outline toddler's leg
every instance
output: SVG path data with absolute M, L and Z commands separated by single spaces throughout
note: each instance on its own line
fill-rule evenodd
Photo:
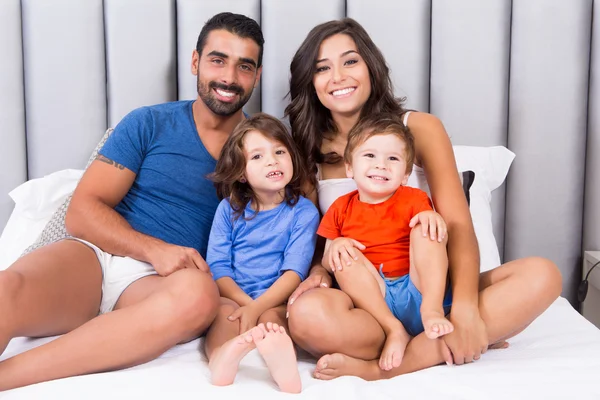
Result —
M 211 372 L 211 383 L 218 386 L 223 386 L 232 384 L 236 376 L 239 364 L 243 357 L 255 347 L 253 335 L 254 328 L 247 332 L 243 333 L 239 333 L 239 321 L 230 321 L 226 318 L 233 313 L 240 305 L 229 299 L 221 298 L 221 304 L 217 316 L 208 331 L 205 341 L 205 351 L 209 361 L 209 368 Z M 260 329 L 257 336 L 261 336 Z
M 257 330 L 262 330 L 262 335 L 257 331 L 253 331 L 252 335 L 257 348 L 265 361 L 273 378 L 282 392 L 291 393 L 300 393 L 302 387 L 297 364 L 297 359 L 292 340 L 287 334 L 285 328 L 275 323 L 269 322 L 266 324 L 259 324 Z
M 385 283 L 372 264 L 359 252 L 359 258 L 341 271 L 336 270 L 335 276 L 340 287 L 352 300 L 356 307 L 363 309 L 373 316 L 382 327 L 386 335 L 386 339 L 379 362 L 380 369 L 387 370 L 400 366 L 405 350 L 410 338 L 401 322 L 393 315 L 385 301 Z
M 410 251 L 410 279 L 422 295 L 423 299 L 420 310 L 425 333 L 428 338 L 433 339 L 449 333 L 453 331 L 453 324 L 444 316 L 443 303 L 447 283 L 448 259 L 446 247 L 447 237 L 440 243 L 422 235 L 421 227 L 417 225 L 411 232 Z

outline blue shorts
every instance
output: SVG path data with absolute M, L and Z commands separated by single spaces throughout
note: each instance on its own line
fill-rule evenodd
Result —
M 389 279 L 384 277 L 380 266 L 380 273 L 384 280 L 386 285 L 385 301 L 395 317 L 400 320 L 407 331 L 413 337 L 424 331 L 420 309 L 422 302 L 422 295 L 413 283 L 408 274 L 396 279 Z M 452 294 L 450 286 L 448 284 L 443 301 L 444 314 L 447 315 L 450 311 L 452 303 Z

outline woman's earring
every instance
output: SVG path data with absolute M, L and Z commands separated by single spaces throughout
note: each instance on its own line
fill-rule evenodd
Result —
M 238 180 L 242 183 L 246 183 L 246 179 L 242 177 L 243 178 L 241 178 Z

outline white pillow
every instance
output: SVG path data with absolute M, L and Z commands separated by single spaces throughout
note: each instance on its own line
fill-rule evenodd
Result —
M 514 153 L 502 146 L 488 147 L 462 146 L 453 146 L 458 172 L 471 171 L 475 173 L 474 181 L 470 188 L 470 209 L 475 232 L 478 242 L 480 253 L 480 271 L 482 272 L 490 270 L 500 265 L 500 258 L 497 243 L 493 233 L 491 205 L 492 191 L 502 185 L 508 173 L 510 167 L 515 157 Z M 430 193 L 423 170 L 416 167 L 409 180 L 408 184 Z
M 82 170 L 67 169 L 53 173 L 42 178 L 34 179 L 24 183 L 8 193 L 15 203 L 15 207 L 0 237 L 0 270 L 4 270 L 17 260 L 24 250 L 36 240 L 56 210 L 74 190 L 83 173 Z

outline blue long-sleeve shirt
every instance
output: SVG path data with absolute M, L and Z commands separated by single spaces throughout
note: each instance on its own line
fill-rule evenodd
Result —
M 228 199 L 222 200 L 217 209 L 210 232 L 207 256 L 207 261 L 215 281 L 223 277 L 231 277 L 243 291 L 254 299 L 260 296 L 286 271 L 295 271 L 303 281 L 309 270 L 316 243 L 316 233 L 319 223 L 319 214 L 317 209 L 308 199 L 301 197 L 296 205 L 290 206 L 284 202 L 273 209 L 259 212 L 253 219 L 245 220 L 256 212 L 248 205 L 241 217 L 234 219 L 234 213 Z

